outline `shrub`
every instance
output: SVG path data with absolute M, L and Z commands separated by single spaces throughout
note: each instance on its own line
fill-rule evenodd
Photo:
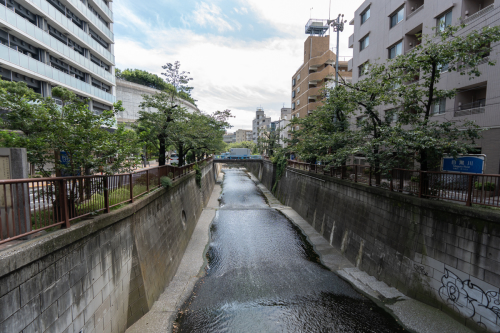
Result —
M 201 188 L 201 181 L 202 175 L 200 167 L 199 168 L 198 164 L 195 164 L 193 168 L 194 168 L 196 174 L 195 176 L 197 186 Z
M 173 179 L 173 173 L 171 172 L 169 172 L 167 176 L 169 177 L 167 178 Z
M 478 190 L 482 190 L 484 184 L 484 190 L 487 191 L 494 191 L 496 187 L 496 184 L 492 182 L 485 182 L 483 183 L 479 182 L 475 182 L 475 189 Z
M 410 178 L 411 182 L 414 182 L 419 183 L 420 181 L 420 180 L 419 176 L 411 176 Z
M 164 176 L 160 178 L 161 186 L 166 189 L 172 187 L 172 179 L 169 177 Z

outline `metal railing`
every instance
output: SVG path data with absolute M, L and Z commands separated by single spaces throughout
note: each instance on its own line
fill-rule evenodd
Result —
M 483 99 L 475 102 L 462 104 L 457 108 L 455 109 L 454 114 L 455 117 L 485 113 L 485 106 L 486 100 Z
M 421 5 L 421 6 L 417 8 L 412 12 L 407 15 L 406 20 L 407 20 L 413 16 L 417 13 L 421 11 L 424 8 L 424 4 Z
M 462 24 L 466 24 L 471 22 L 480 17 L 493 10 L 494 8 L 494 4 L 492 4 L 488 6 L 469 16 L 463 19 L 462 20 Z
M 433 198 L 443 200 L 462 202 L 469 206 L 473 204 L 496 207 L 500 207 L 500 175 L 425 171 L 401 169 L 394 169 L 389 172 L 377 174 L 374 169 L 368 165 L 348 165 L 337 168 L 288 160 L 288 167 L 292 168 L 325 175 L 332 177 L 351 181 L 402 193 L 417 196 L 421 198 Z
M 113 175 L 103 175 L 7 180 L 0 180 L 0 244 L 13 240 L 22 238 L 38 232 L 60 226 L 69 227 L 75 220 L 102 212 L 109 213 L 111 208 L 126 203 L 132 203 L 138 197 L 157 189 L 161 186 L 161 177 L 166 176 L 174 180 L 184 177 L 192 172 L 195 164 L 191 164 L 181 167 L 176 167 L 168 165 L 145 169 L 133 173 Z M 209 157 L 199 163 L 211 161 L 213 157 Z

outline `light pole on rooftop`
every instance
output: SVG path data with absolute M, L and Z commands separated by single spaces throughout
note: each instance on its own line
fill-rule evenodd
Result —
M 344 24 L 348 21 L 343 19 L 344 15 L 345 14 L 339 14 L 336 20 L 328 20 L 328 25 L 332 25 L 334 32 L 338 33 L 337 34 L 337 38 L 336 55 L 336 61 L 335 82 L 336 87 L 338 84 L 339 60 L 339 39 L 340 34 L 344 29 Z

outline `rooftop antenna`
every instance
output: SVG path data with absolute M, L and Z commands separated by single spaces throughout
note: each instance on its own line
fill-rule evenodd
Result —
M 311 7 L 310 10 L 310 20 L 312 17 L 312 13 L 313 7 Z

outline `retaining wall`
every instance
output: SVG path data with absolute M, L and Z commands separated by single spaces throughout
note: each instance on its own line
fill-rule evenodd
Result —
M 361 269 L 394 287 L 411 297 L 432 305 L 450 314 L 466 325 L 476 330 L 500 331 L 500 214 L 497 210 L 466 207 L 461 205 L 410 196 L 340 180 L 326 176 L 288 168 L 281 180 L 275 194 L 283 203 L 293 208 L 334 246 L 340 249 L 346 257 Z M 264 168 L 261 179 L 269 179 L 272 175 L 266 175 L 269 169 Z
M 81 332 L 122 332 L 148 311 L 174 276 L 203 208 L 207 204 L 215 182 L 216 172 L 212 162 L 202 168 L 201 189 L 196 183 L 194 174 L 181 178 L 168 190 L 161 189 L 138 201 L 113 212 L 75 224 L 71 228 L 54 232 L 4 251 L 0 253 L 0 332 Z

